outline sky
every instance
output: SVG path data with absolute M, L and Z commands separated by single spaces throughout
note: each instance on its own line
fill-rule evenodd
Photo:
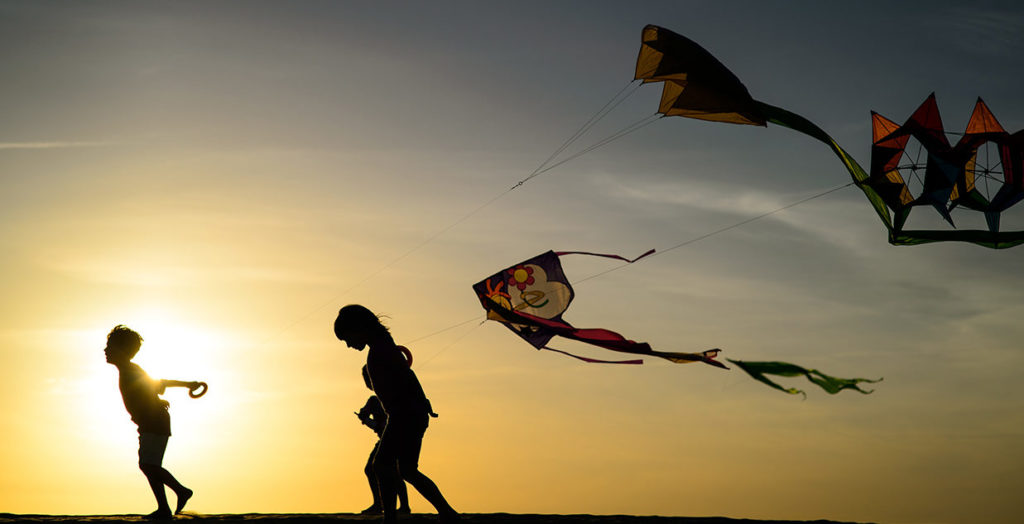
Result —
M 102 359 L 105 334 L 124 323 L 146 338 L 136 361 L 154 377 L 209 382 L 209 394 L 193 401 L 181 390 L 169 390 L 173 431 L 164 465 L 196 493 L 189 508 L 201 512 L 357 512 L 371 502 L 362 468 L 376 437 L 352 415 L 370 395 L 358 373 L 365 357 L 336 340 L 330 328 L 339 307 L 358 302 L 385 316 L 396 341 L 411 348 L 416 372 L 440 417 L 431 421 L 419 465 L 462 512 L 634 514 L 923 523 L 1015 522 L 1024 508 L 1018 493 L 1024 478 L 1024 395 L 1019 384 L 1024 247 L 996 251 L 958 242 L 896 248 L 861 192 L 851 186 L 691 243 L 695 239 L 848 183 L 849 174 L 823 144 L 781 127 L 756 128 L 667 117 L 555 168 L 510 191 L 632 79 L 643 26 L 654 23 L 693 38 L 733 70 L 756 99 L 799 113 L 825 129 L 863 165 L 870 165 L 870 110 L 901 123 L 934 91 L 948 131 L 962 130 L 979 95 L 1009 132 L 1024 128 L 1024 8 L 1012 2 L 378 2 L 0 2 L 0 384 L 0 512 L 63 514 L 149 513 L 154 501 L 136 465 L 137 435 L 118 394 L 116 369 Z M 470 286 L 496 271 L 553 248 L 637 255 L 652 247 L 665 252 L 627 267 L 607 259 L 565 258 L 577 298 L 563 318 L 577 326 L 608 328 L 667 352 L 721 348 L 726 359 L 787 361 L 842 377 L 884 378 L 871 395 L 825 393 L 799 378 L 782 381 L 808 391 L 806 400 L 768 388 L 736 370 L 650 360 L 640 367 L 588 364 L 533 348 L 485 316 Z M 660 89 L 643 85 L 568 150 L 569 155 L 656 111 Z M 566 340 L 551 345 L 598 359 L 618 356 Z M 907 225 L 948 228 L 920 210 Z M 1020 210 L 1004 215 L 1004 229 L 1024 228 Z M 412 495 L 413 511 L 431 511 L 424 499 Z M 984 224 L 964 212 L 958 224 Z

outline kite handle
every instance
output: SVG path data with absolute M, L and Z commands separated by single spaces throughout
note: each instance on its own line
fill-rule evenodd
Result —
M 205 395 L 208 389 L 208 384 L 204 382 L 197 382 L 195 387 L 190 387 L 188 394 L 190 398 L 199 398 Z
M 407 348 L 403 346 L 395 346 L 399 350 L 408 366 L 411 367 L 413 361 L 413 357 L 411 351 Z

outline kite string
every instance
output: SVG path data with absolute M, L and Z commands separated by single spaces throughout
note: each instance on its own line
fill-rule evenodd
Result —
M 554 158 L 582 136 L 600 120 L 628 98 L 643 84 L 639 82 L 631 91 L 625 93 L 635 81 L 631 81 L 616 94 L 560 147 L 542 163 L 530 175 L 513 186 L 473 209 L 466 214 L 422 241 L 396 258 L 385 264 L 301 317 L 264 339 L 261 344 L 265 344 L 308 319 L 315 314 L 381 273 L 421 249 L 428 244 L 499 200 L 531 179 L 554 168 L 636 130 L 652 122 L 639 126 L 635 123 L 592 146 L 561 161 L 556 164 L 545 167 Z
M 487 321 L 486 315 L 483 320 L 481 320 L 474 326 L 453 340 L 431 356 L 422 362 L 419 366 L 420 370 L 427 364 L 435 359 L 447 350 L 461 341 Z M 435 332 L 431 334 L 414 339 L 411 343 L 431 337 L 454 328 L 459 327 L 468 323 L 478 320 L 479 316 L 473 318 Z
M 651 258 L 708 238 L 742 226 L 769 216 L 807 202 L 827 195 L 855 184 L 855 181 L 844 184 L 786 205 L 747 219 L 685 241 L 670 247 L 658 251 L 645 258 Z M 573 283 L 577 284 L 603 275 L 630 265 L 628 264 L 622 264 L 579 280 Z
M 637 83 L 634 88 L 623 96 L 627 89 L 636 82 L 635 80 L 628 83 L 617 93 L 600 109 L 593 115 L 568 139 L 546 159 L 529 175 L 527 179 L 533 176 L 543 169 L 543 168 L 577 140 L 587 133 L 594 125 L 636 92 L 636 91 L 643 83 Z M 516 184 L 516 187 L 525 183 L 525 180 Z
M 664 116 L 656 112 L 631 124 L 594 144 L 555 163 L 541 169 L 537 170 L 513 186 L 510 190 L 515 189 L 523 185 L 530 180 L 578 157 L 590 152 L 638 130 L 658 120 Z
M 462 326 L 468 323 L 475 321 L 479 319 L 479 315 L 478 315 L 466 320 L 423 336 L 407 341 L 411 344 L 440 334 L 445 332 Z M 487 319 L 485 317 L 479 324 L 483 324 Z
M 820 193 L 805 198 L 792 203 L 756 216 L 696 238 L 688 240 L 674 246 L 665 249 L 658 253 L 652 254 L 652 256 L 670 251 L 709 237 L 729 230 L 791 208 L 809 201 L 822 197 L 853 185 L 857 182 L 851 182 L 838 186 L 832 188 Z
M 664 116 L 654 113 L 632 124 L 591 146 L 549 166 L 543 167 L 553 158 L 586 132 L 587 130 L 579 131 L 558 150 L 540 165 L 533 173 L 510 188 L 482 204 L 454 222 L 443 228 L 417 245 L 361 281 L 357 286 L 415 252 L 445 233 L 473 216 L 533 178 L 567 162 L 634 132 L 652 123 Z M 591 127 L 599 120 L 637 90 L 635 89 L 613 105 L 597 119 L 591 118 L 592 122 L 588 121 Z M 621 91 L 612 98 L 619 97 Z
M 638 130 L 666 116 L 656 112 L 639 120 L 593 145 L 574 154 L 536 173 L 539 175 L 580 156 L 603 146 Z

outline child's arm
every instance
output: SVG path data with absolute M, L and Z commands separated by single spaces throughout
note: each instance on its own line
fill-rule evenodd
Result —
M 196 381 L 188 381 L 190 382 L 176 380 L 162 379 L 160 382 L 162 388 L 171 387 L 185 387 L 191 389 L 198 388 L 200 383 Z
M 382 409 L 378 400 L 375 396 L 371 396 L 360 410 L 356 414 L 361 422 L 372 430 L 376 432 L 383 421 L 382 415 Z
M 205 382 L 195 381 L 185 381 L 162 379 L 160 382 L 159 393 L 162 394 L 166 387 L 184 387 L 189 389 L 189 395 L 194 398 L 197 398 L 205 394 L 207 386 Z M 203 390 L 197 394 L 193 394 L 200 388 Z

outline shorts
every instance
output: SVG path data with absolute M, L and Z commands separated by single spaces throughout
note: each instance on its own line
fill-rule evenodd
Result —
M 144 464 L 149 465 L 161 466 L 164 454 L 169 440 L 169 436 L 151 433 L 140 433 L 139 438 L 139 462 L 140 466 Z
M 385 463 L 398 461 L 399 468 L 417 469 L 423 438 L 429 422 L 426 414 L 407 416 L 396 414 L 389 417 L 384 431 L 379 441 L 374 461 L 381 460 Z

